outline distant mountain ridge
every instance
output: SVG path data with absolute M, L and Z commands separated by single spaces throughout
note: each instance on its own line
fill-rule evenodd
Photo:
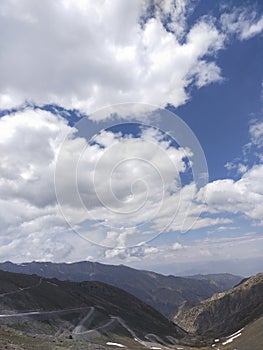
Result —
M 227 290 L 242 282 L 245 279 L 241 276 L 237 276 L 229 273 L 225 273 L 213 274 L 209 273 L 211 274 L 199 274 L 185 277 L 198 280 L 208 280 L 213 281 L 221 286 L 223 290 L 221 291 Z
M 68 280 L 77 282 L 88 281 L 99 281 L 122 289 L 134 295 L 166 316 L 170 318 L 174 316 L 180 306 L 186 301 L 197 302 L 210 297 L 215 293 L 221 292 L 232 287 L 241 281 L 242 277 L 225 274 L 201 275 L 186 277 L 165 276 L 154 272 L 138 270 L 122 265 L 107 265 L 95 262 L 84 261 L 69 264 L 65 263 L 35 262 L 19 264 L 15 264 L 10 262 L 0 263 L 0 269 L 7 271 L 28 274 L 35 274 L 47 278 L 56 278 L 60 280 Z
M 245 279 L 239 284 L 228 291 L 213 295 L 212 297 L 197 304 L 185 303 L 179 310 L 174 319 L 175 322 L 187 331 L 198 335 L 218 337 L 229 334 L 238 330 L 263 316 L 263 273 L 258 273 L 260 274 Z

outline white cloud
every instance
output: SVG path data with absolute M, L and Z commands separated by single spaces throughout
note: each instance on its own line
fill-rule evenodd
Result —
M 229 171 L 236 171 L 240 178 L 238 180 L 228 179 L 218 180 L 207 184 L 206 191 L 208 206 L 208 212 L 227 213 L 242 215 L 248 219 L 252 220 L 252 224 L 263 226 L 263 212 L 262 208 L 263 194 L 262 185 L 261 185 L 263 174 L 262 152 L 263 142 L 263 122 L 257 118 L 251 121 L 249 128 L 249 133 L 250 141 L 243 146 L 243 159 L 237 158 L 232 162 L 227 162 L 224 167 Z M 248 155 L 251 154 L 255 157 L 254 164 L 249 166 L 249 162 Z
M 227 237 L 217 237 L 211 236 L 187 241 L 187 237 L 181 236 L 180 239 L 181 243 L 177 242 L 173 244 L 160 244 L 158 247 L 149 245 L 141 247 L 137 247 L 126 249 L 113 249 L 105 251 L 104 261 L 108 263 L 120 263 L 124 260 L 131 265 L 137 268 L 151 269 L 153 265 L 156 270 L 163 267 L 168 266 L 170 271 L 176 269 L 177 263 L 182 268 L 186 266 L 194 265 L 203 262 L 207 264 L 209 262 L 214 266 L 228 260 L 237 260 L 241 263 L 243 259 L 254 258 L 259 258 L 262 256 L 261 249 L 263 237 L 253 232 L 242 234 L 237 236 L 231 235 Z
M 43 258 L 50 256 L 52 250 L 62 255 L 62 243 L 56 243 L 55 240 L 51 241 L 51 237 L 66 228 L 65 220 L 58 211 L 54 189 L 54 169 L 57 152 L 66 134 L 71 130 L 64 119 L 45 111 L 25 109 L 27 110 L 2 117 L 0 121 L 0 151 L 1 155 L 0 176 L 0 207 L 1 243 L 0 256 L 18 259 L 18 254 L 26 260 L 31 256 Z M 60 253 L 56 250 L 59 244 Z
M 175 106 L 183 105 L 190 97 L 188 87 L 200 88 L 213 82 L 222 81 L 221 69 L 216 62 L 217 52 L 224 48 L 226 40 L 231 33 L 236 33 L 240 40 L 248 39 L 262 31 L 263 19 L 258 17 L 256 11 L 237 9 L 232 13 L 224 13 L 219 24 L 216 18 L 210 16 L 202 17 L 190 26 L 188 19 L 193 10 L 193 4 L 191 0 L 133 1 L 112 0 L 100 1 L 47 0 L 40 5 L 33 0 L 7 0 L 0 3 L 1 56 L 0 61 L 0 109 L 9 108 L 22 104 L 27 101 L 40 105 L 52 103 L 90 113 L 102 107 L 124 102 L 139 102 L 163 107 L 169 103 Z
M 111 249 L 105 250 L 105 259 L 109 260 L 113 259 L 124 260 L 135 261 L 139 261 L 145 258 L 156 255 L 160 252 L 159 248 L 147 245 L 143 245 L 145 246 L 140 246 L 129 248 L 115 249 Z
M 30 0 L 13 1 L 1 1 L 0 8 L 1 46 L 0 69 L 1 78 L 0 89 L 0 108 L 10 108 L 27 100 L 39 105 L 53 103 L 69 108 L 75 108 L 86 112 L 90 112 L 106 105 L 123 102 L 140 102 L 162 106 L 169 103 L 175 106 L 183 104 L 188 98 L 187 87 L 193 82 L 199 87 L 221 79 L 219 67 L 211 59 L 223 46 L 224 35 L 219 32 L 211 21 L 203 19 L 188 29 L 186 23 L 186 18 L 191 7 L 187 1 L 180 0 L 174 1 L 155 2 L 155 17 L 147 18 L 147 8 L 153 2 L 147 1 L 83 1 L 79 2 L 66 0 L 54 1 L 48 0 L 39 4 Z M 140 24 L 144 15 L 146 19 L 145 25 Z M 183 43 L 179 43 L 183 33 L 185 39 Z M 172 32 L 166 31 L 165 22 Z M 171 21 L 167 23 L 168 13 Z M 206 60 L 209 55 L 209 64 Z
M 175 213 L 175 219 L 166 230 L 178 231 L 190 221 L 194 230 L 215 227 L 213 232 L 220 232 L 232 227 L 233 218 L 222 217 L 222 213 L 241 214 L 258 224 L 263 224 L 263 215 L 262 206 L 263 194 L 262 189 L 263 165 L 257 165 L 245 171 L 240 180 L 225 179 L 212 182 L 207 185 L 207 193 L 208 207 L 196 197 L 195 184 L 179 185 L 179 174 L 185 172 L 187 168 L 184 159 L 186 153 L 191 160 L 191 151 L 180 148 L 176 149 L 155 129 L 142 129 L 140 138 L 104 131 L 95 138 L 96 143 L 86 148 L 80 168 L 80 187 L 87 200 L 86 205 L 95 220 L 96 224 L 90 223 L 86 237 L 109 246 L 115 245 L 115 249 L 92 248 L 90 244 L 71 233 L 58 209 L 54 192 L 53 180 L 57 154 L 66 133 L 71 135 L 68 140 L 68 152 L 64 160 L 64 172 L 69 172 L 71 162 L 83 147 L 87 145 L 85 139 L 77 137 L 75 128 L 69 127 L 64 119 L 45 111 L 27 109 L 7 116 L 0 119 L 0 151 L 4 156 L 1 163 L 0 202 L 0 219 L 2 230 L 0 256 L 3 259 L 9 258 L 17 261 L 38 259 L 72 261 L 91 256 L 95 259 L 103 259 L 108 262 L 134 262 L 149 259 L 152 263 L 162 256 L 166 263 L 175 259 L 174 253 L 179 261 L 214 258 L 216 242 L 211 241 L 199 243 L 195 246 L 180 240 L 167 247 L 155 247 L 145 243 L 154 233 L 163 228 Z M 108 211 L 102 203 L 97 200 L 95 191 L 85 185 L 92 183 L 91 178 L 98 160 L 103 161 L 102 168 L 97 167 L 98 194 L 107 194 L 107 184 L 108 172 L 122 159 L 127 160 L 115 170 L 112 179 L 112 187 L 115 197 L 103 197 L 112 211 Z M 69 196 L 65 198 L 72 214 L 76 227 L 81 224 L 82 209 L 75 205 L 70 194 L 70 187 L 66 177 L 62 177 L 61 185 Z M 129 220 L 120 221 L 119 216 L 123 209 L 132 211 L 128 216 Z M 146 162 L 157 167 L 162 175 L 160 184 L 160 178 Z M 138 224 L 147 221 L 151 222 L 143 231 Z M 146 192 L 148 196 L 145 206 L 134 211 L 145 199 Z M 258 128 L 254 128 L 252 134 L 258 141 Z M 201 210 L 206 212 L 205 216 L 195 221 Z M 100 226 L 103 219 L 109 226 L 105 229 Z M 124 248 L 129 244 L 135 243 L 140 245 L 132 248 Z M 111 225 L 121 222 L 123 226 L 116 229 Z M 143 163 L 137 163 L 139 158 L 144 159 Z M 256 238 L 250 245 L 255 247 Z M 222 244 L 222 249 L 227 249 L 226 244 Z M 161 197 L 163 201 L 158 212 Z M 145 179 L 142 183 L 135 181 Z M 223 257 L 223 252 L 218 258 Z M 17 252 L 19 246 L 19 257 Z
M 175 242 L 172 246 L 172 247 L 174 250 L 178 250 L 183 249 L 183 245 L 178 242 Z
M 259 164 L 246 171 L 239 180 L 235 181 L 231 179 L 218 180 L 210 183 L 206 186 L 207 194 L 208 210 L 211 212 L 224 213 L 226 212 L 236 214 L 243 214 L 248 218 L 254 220 L 256 225 L 257 224 L 263 225 L 263 209 L 262 205 L 263 199 L 262 181 L 263 173 L 263 165 Z
M 181 184 L 180 175 L 189 170 L 189 166 L 186 162 L 187 158 L 191 160 L 192 155 L 191 151 L 185 148 L 174 148 L 155 128 L 142 129 L 140 138 L 127 135 L 113 134 L 109 131 L 103 132 L 93 139 L 95 143 L 91 146 L 72 149 L 71 143 L 76 144 L 76 139 L 68 140 L 57 167 L 57 194 L 65 216 L 73 227 L 82 222 L 82 229 L 78 228 L 85 237 L 94 241 L 94 237 L 84 227 L 92 220 L 101 221 L 105 224 L 104 233 L 97 226 L 96 242 L 108 246 L 116 245 L 121 246 L 138 244 L 142 240 L 141 235 L 145 235 L 145 240 L 153 239 L 160 232 L 174 229 L 179 230 L 195 221 L 199 216 L 202 206 L 192 201 L 196 193 L 195 185 L 189 185 Z M 75 170 L 77 161 L 75 155 L 83 154 L 78 161 L 78 193 L 75 189 Z M 185 223 L 188 214 L 192 217 Z M 79 193 L 82 199 L 81 203 L 79 199 Z M 176 223 L 172 223 L 176 217 Z
M 56 154 L 65 136 L 70 130 L 65 120 L 45 111 L 27 109 L 27 110 L 0 118 L 0 141 L 1 159 L 0 172 L 1 176 L 0 185 L 1 198 L 9 200 L 12 199 L 22 199 L 37 207 L 42 207 L 54 204 L 56 200 L 54 192 L 53 175 L 53 171 L 56 160 Z
M 59 199 L 64 212 L 73 229 L 80 231 L 85 238 L 109 246 L 123 247 L 151 239 L 162 229 L 167 230 L 166 226 L 174 217 L 178 208 L 178 219 L 174 228 L 179 231 L 184 222 L 187 209 L 196 189 L 189 185 L 185 187 L 180 182 L 180 175 L 190 169 L 185 158 L 192 158 L 191 150 L 184 148 L 175 148 L 160 132 L 153 128 L 141 128 L 141 138 L 104 131 L 95 137 L 92 145 L 88 145 L 86 139 L 77 136 L 75 127 L 68 126 L 65 119 L 46 111 L 28 108 L 19 112 L 15 112 L 0 119 L 0 151 L 3 155 L 0 168 L 0 184 L 1 206 L 0 217 L 1 225 L 4 230 L 3 239 L 7 238 L 26 239 L 26 237 L 38 237 L 41 250 L 41 240 L 51 238 L 60 231 L 68 231 L 65 220 L 59 211 L 55 192 L 54 173 L 58 166 L 57 158 L 63 141 L 68 136 L 59 164 L 60 170 L 56 190 L 63 194 Z M 79 201 L 79 194 L 74 197 L 75 175 L 77 169 L 78 188 L 83 202 Z M 189 212 L 195 219 L 199 214 L 199 208 L 194 205 Z M 100 222 L 105 224 L 101 228 Z
M 228 33 L 235 34 L 241 40 L 247 40 L 259 34 L 263 31 L 263 17 L 258 18 L 258 14 L 255 10 L 240 8 L 232 9 L 231 13 L 226 13 L 221 16 L 221 20 L 224 30 Z
M 66 134 L 68 134 L 60 162 L 60 171 L 56 190 L 63 194 L 59 198 L 63 213 L 75 231 L 80 232 L 83 238 L 110 247 L 117 247 L 117 255 L 123 255 L 123 248 L 151 240 L 160 232 L 181 231 L 183 227 L 195 229 L 230 223 L 229 219 L 206 217 L 198 219 L 201 211 L 207 210 L 204 204 L 196 198 L 197 191 L 194 183 L 183 184 L 179 181 L 181 175 L 189 170 L 190 163 L 186 164 L 186 157 L 190 160 L 193 155 L 189 149 L 172 147 L 170 141 L 164 138 L 161 132 L 153 128 L 142 128 L 140 137 L 104 131 L 95 137 L 92 145 L 88 145 L 86 139 L 78 137 L 75 128 L 67 125 L 65 119 L 51 113 L 37 109 L 33 110 L 28 108 L 20 112 L 15 112 L 0 119 L 0 149 L 3 156 L 0 169 L 1 179 L 0 184 L 1 206 L 0 217 L 1 225 L 4 230 L 3 237 L 3 246 L 10 247 L 10 238 L 18 242 L 23 240 L 23 248 L 26 244 L 40 245 L 35 251 L 40 256 L 60 256 L 56 248 L 59 244 L 47 248 L 48 243 L 56 242 L 56 235 L 63 231 L 66 235 L 71 230 L 59 210 L 55 195 L 54 172 L 58 165 L 57 156 Z M 135 258 L 140 254 L 151 252 L 145 248 L 134 249 L 128 253 Z M 76 168 L 79 193 L 75 197 L 73 188 Z M 67 252 L 75 249 L 69 239 L 65 244 Z M 83 203 L 78 199 L 80 193 Z M 178 245 L 173 248 L 179 250 Z M 114 250 L 107 254 L 114 254 Z
M 249 130 L 250 135 L 251 139 L 251 144 L 256 146 L 259 147 L 263 147 L 263 121 L 256 120 L 250 125 Z
M 192 71 L 196 72 L 196 84 L 198 87 L 202 87 L 209 84 L 213 82 L 217 82 L 222 81 L 221 71 L 219 67 L 213 62 L 208 63 L 204 61 L 199 61 L 194 70 Z
M 158 19 L 165 24 L 169 31 L 173 32 L 179 38 L 183 37 L 187 29 L 187 17 L 192 13 L 193 9 L 192 5 L 190 0 L 154 0 L 152 1 L 144 1 L 145 9 L 146 16 L 153 16 Z
M 229 172 L 234 170 L 237 171 L 238 174 L 243 174 L 248 170 L 248 166 L 244 164 L 237 161 L 238 162 L 233 161 L 235 162 L 227 162 L 225 165 L 225 167 Z

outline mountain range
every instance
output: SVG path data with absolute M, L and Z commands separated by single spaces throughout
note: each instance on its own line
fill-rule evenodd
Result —
M 237 285 L 226 291 L 221 292 L 201 301 L 185 300 L 174 317 L 170 320 L 152 307 L 133 295 L 117 287 L 97 281 L 81 281 L 75 282 L 64 279 L 46 278 L 30 273 L 31 267 L 38 268 L 47 265 L 42 274 L 51 272 L 50 265 L 53 269 L 66 265 L 70 269 L 82 266 L 93 266 L 89 263 L 85 264 L 81 263 L 73 264 L 32 263 L 17 265 L 10 263 L 4 263 L 9 268 L 27 269 L 28 274 L 17 273 L 0 270 L 0 349 L 33 350 L 63 350 L 67 349 L 80 350 L 100 350 L 124 348 L 141 350 L 147 348 L 165 350 L 179 349 L 190 350 L 198 349 L 207 350 L 213 348 L 220 350 L 262 350 L 263 338 L 263 273 L 238 281 Z M 227 274 L 205 276 L 201 275 L 186 277 L 184 281 L 173 276 L 164 276 L 147 271 L 139 271 L 122 266 L 116 267 L 112 270 L 129 271 L 140 276 L 148 276 L 157 281 L 155 286 L 170 280 L 178 282 L 177 289 L 183 286 L 182 295 L 187 291 L 192 298 L 191 284 L 202 283 L 206 286 L 221 281 L 221 285 L 235 281 L 235 277 Z M 111 279 L 110 270 L 111 266 L 99 264 L 94 265 L 107 270 Z M 149 280 L 144 285 L 150 295 Z M 66 272 L 66 267 L 58 273 Z M 84 273 L 79 269 L 79 277 Z M 94 269 L 95 277 L 98 271 Z
M 126 342 L 128 338 L 142 346 L 148 347 L 152 344 L 176 344 L 180 342 L 187 344 L 200 344 L 196 337 L 189 337 L 187 333 L 150 306 L 128 293 L 118 288 L 99 282 L 80 282 L 60 281 L 56 279 L 47 279 L 34 275 L 27 275 L 0 271 L 0 325 L 8 325 L 30 334 L 47 333 L 55 338 L 60 333 L 62 338 L 90 341 L 102 337 L 123 337 Z
M 242 277 L 229 274 L 198 275 L 187 277 L 176 277 L 172 275 L 167 276 L 153 272 L 135 269 L 122 265 L 108 265 L 95 262 L 90 262 L 84 261 L 69 264 L 65 263 L 35 262 L 16 264 L 9 262 L 0 263 L 0 269 L 7 271 L 28 274 L 35 274 L 47 278 L 56 278 L 60 280 L 68 280 L 77 282 L 88 281 L 98 281 L 120 288 L 133 295 L 154 308 L 167 317 L 172 319 L 182 304 L 187 301 L 192 302 L 197 302 L 211 297 L 213 294 L 227 290 L 241 281 Z

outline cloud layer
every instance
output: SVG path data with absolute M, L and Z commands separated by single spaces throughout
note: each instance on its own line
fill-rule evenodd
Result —
M 0 210 L 2 254 L 13 252 L 15 246 L 20 246 L 20 255 L 25 257 L 29 246 L 36 246 L 35 253 L 52 259 L 59 254 L 68 254 L 79 247 L 74 247 L 74 240 L 66 239 L 64 247 L 59 237 L 60 232 L 67 238 L 71 231 L 59 209 L 55 192 L 54 175 L 57 164 L 57 158 L 62 142 L 67 135 L 67 142 L 60 169 L 62 175 L 59 179 L 59 187 L 63 194 L 61 207 L 72 228 L 79 232 L 88 240 L 108 246 L 117 247 L 117 250 L 105 253 L 106 258 L 124 256 L 135 256 L 139 257 L 158 252 L 149 248 L 145 251 L 143 247 L 125 250 L 125 246 L 140 244 L 156 236 L 157 232 L 178 232 L 190 221 L 194 230 L 215 226 L 227 229 L 234 219 L 233 215 L 241 215 L 258 225 L 263 225 L 262 201 L 263 197 L 261 182 L 263 174 L 263 164 L 258 164 L 245 171 L 239 180 L 225 179 L 212 182 L 198 192 L 194 182 L 181 182 L 181 176 L 188 172 L 192 155 L 190 149 L 176 148 L 156 129 L 142 128 L 140 134 L 136 136 L 119 132 L 103 131 L 94 138 L 92 144 L 88 144 L 86 139 L 78 136 L 76 128 L 69 126 L 64 118 L 46 111 L 28 108 L 20 112 L 15 112 L 0 119 L 0 151 L 3 155 L 0 170 L 1 179 L 0 184 Z M 67 176 L 76 159 L 78 159 L 77 176 L 79 192 L 83 202 L 76 201 L 71 191 L 72 185 L 71 178 Z M 258 144 L 261 133 L 261 122 L 253 124 L 250 129 L 252 143 Z M 203 191 L 207 191 L 207 206 L 204 202 Z M 181 245 L 175 244 L 174 250 L 182 249 Z M 202 210 L 204 215 L 195 222 Z

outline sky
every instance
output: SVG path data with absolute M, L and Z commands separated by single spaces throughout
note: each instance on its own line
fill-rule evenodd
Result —
M 121 264 L 168 274 L 187 275 L 198 273 L 229 272 L 242 275 L 249 275 L 263 270 L 263 152 L 263 44 L 263 1 L 140 0 L 65 0 L 38 2 L 31 0 L 2 0 L 0 7 L 0 260 L 70 262 L 87 260 L 113 264 Z

